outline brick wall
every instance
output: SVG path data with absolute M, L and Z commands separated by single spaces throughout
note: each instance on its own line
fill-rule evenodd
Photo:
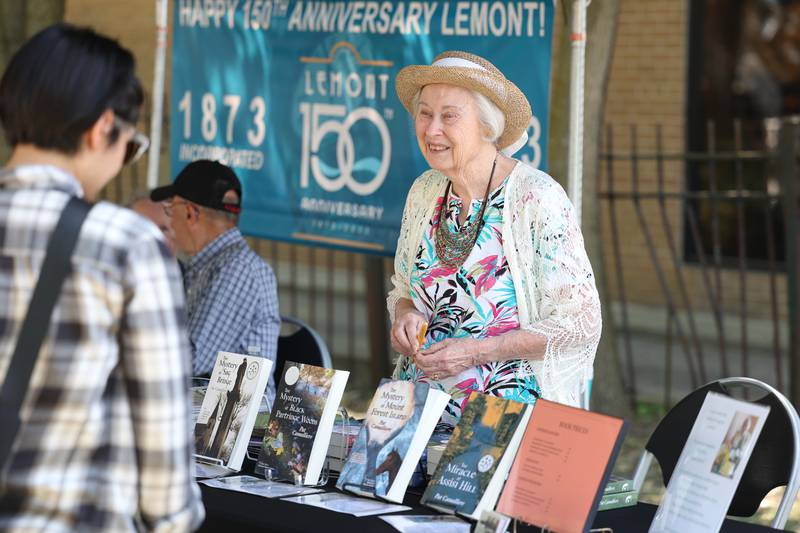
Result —
M 610 76 L 605 122 L 613 126 L 613 149 L 614 153 L 629 154 L 633 150 L 632 127 L 636 128 L 638 154 L 654 153 L 656 147 L 656 127 L 660 125 L 662 151 L 677 154 L 685 150 L 685 140 L 689 31 L 689 0 L 621 0 L 617 40 Z M 635 303 L 661 306 L 665 300 L 645 239 L 643 227 L 629 200 L 617 202 L 616 216 L 621 235 L 620 248 L 627 299 Z M 638 175 L 640 191 L 657 191 L 659 175 L 663 178 L 664 189 L 669 192 L 682 191 L 684 179 L 683 163 L 666 160 L 660 170 L 656 162 L 641 162 L 635 170 L 630 161 L 618 161 L 613 164 L 614 187 L 616 191 L 631 191 L 633 174 Z M 651 232 L 659 263 L 663 265 L 673 298 L 680 304 L 681 299 L 666 233 L 663 228 L 661 208 L 655 200 L 642 200 L 645 224 Z M 770 311 L 769 275 L 763 272 L 750 272 L 745 278 L 748 315 L 768 318 Z M 693 309 L 708 310 L 710 306 L 699 267 L 686 265 L 685 281 Z M 606 270 L 612 296 L 618 298 L 616 267 L 613 258 L 609 211 L 606 207 L 602 219 Z M 728 313 L 738 313 L 740 282 L 738 271 L 728 269 L 722 273 L 723 305 Z M 683 230 L 681 206 L 677 200 L 668 200 L 665 208 L 678 255 L 682 258 Z M 777 289 L 781 314 L 785 309 L 785 276 L 780 275 Z M 601 190 L 608 190 L 608 172 L 604 164 Z

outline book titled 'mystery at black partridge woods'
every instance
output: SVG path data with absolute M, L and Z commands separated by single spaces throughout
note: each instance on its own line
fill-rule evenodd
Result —
M 336 414 L 349 376 L 349 372 L 293 362 L 286 362 L 264 436 L 258 460 L 257 471 L 264 471 L 268 468 L 275 469 L 277 479 L 292 481 L 299 475 L 303 484 L 312 485 L 318 482 L 326 457 Z

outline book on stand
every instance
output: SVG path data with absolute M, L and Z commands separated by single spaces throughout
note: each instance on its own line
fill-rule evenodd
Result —
M 682 533 L 704 533 L 708 531 L 719 531 L 747 466 L 748 461 L 770 412 L 771 406 L 739 399 L 713 392 L 708 392 L 696 417 L 671 476 L 649 529 L 649 533 L 666 533 L 678 531 Z
M 368 496 L 378 497 L 397 503 L 402 501 L 407 487 L 422 455 L 426 445 L 450 398 L 449 394 L 429 387 L 428 384 L 383 379 L 377 389 L 369 405 L 365 419 L 337 482 L 337 488 Z
M 545 400 L 538 399 L 526 431 L 518 450 L 497 507 L 500 513 L 534 525 L 563 533 L 585 533 L 589 531 L 624 436 L 626 425 L 625 420 Z
M 338 408 L 349 376 L 349 372 L 293 362 L 286 362 L 263 439 L 257 465 L 257 472 L 264 472 L 268 469 L 275 469 L 272 477 L 292 482 L 300 475 L 300 482 L 307 485 L 315 485 L 319 480 L 326 458 Z
M 493 509 L 525 431 L 533 406 L 472 391 L 460 419 L 439 461 L 434 474 L 420 502 L 441 511 L 456 513 L 478 521 L 484 509 Z
M 633 480 L 625 477 L 614 474 L 612 474 L 605 486 L 604 490 L 604 494 L 611 494 L 624 492 L 628 492 L 634 490 L 634 484 Z
M 213 477 L 240 470 L 260 404 L 271 373 L 273 361 L 261 357 L 225 352 L 219 352 L 198 414 L 195 426 L 195 443 L 196 471 L 197 477 Z

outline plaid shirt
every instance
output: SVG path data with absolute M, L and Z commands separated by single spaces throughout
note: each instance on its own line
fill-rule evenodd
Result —
M 218 351 L 258 354 L 275 362 L 280 320 L 275 276 L 269 266 L 249 248 L 238 229 L 234 227 L 220 235 L 189 260 L 184 273 L 190 340 L 194 355 L 193 364 L 194 374 L 199 376 L 211 374 Z M 271 375 L 267 391 L 270 406 L 274 397 L 275 383 Z
M 5 471 L 6 492 L 0 508 L 0 531 L 185 531 L 198 526 L 204 515 L 198 487 L 193 479 L 193 447 L 188 386 L 190 366 L 178 269 L 155 226 L 131 211 L 105 202 L 97 203 L 84 222 L 72 259 L 72 273 L 66 278 L 21 409 L 22 426 Z M 0 175 L 0 380 L 4 378 L 45 255 L 48 239 L 69 197 L 83 193 L 75 178 L 51 166 L 24 166 Z

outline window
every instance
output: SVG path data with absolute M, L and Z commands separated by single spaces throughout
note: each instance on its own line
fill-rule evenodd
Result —
M 774 164 L 768 158 L 757 156 L 775 148 L 779 117 L 800 113 L 800 0 L 698 0 L 690 2 L 690 12 L 687 141 L 688 151 L 700 157 L 692 157 L 687 164 L 687 189 L 692 192 L 711 191 L 713 186 L 734 196 L 737 189 L 737 178 L 741 176 L 742 190 L 754 192 L 757 197 L 745 200 L 745 243 L 748 263 L 756 268 L 768 258 L 769 237 L 773 238 L 778 262 L 783 260 L 783 231 L 781 205 L 763 196 L 767 193 L 776 197 L 780 192 Z M 740 251 L 736 199 L 732 198 L 714 202 L 710 199 L 693 200 L 689 206 L 695 207 L 701 230 L 704 253 L 712 252 L 712 218 L 718 215 L 719 241 L 722 257 L 734 261 Z M 697 260 L 698 250 L 686 223 L 685 252 L 688 261 Z M 714 163 L 704 156 L 712 150 L 717 153 L 724 152 L 729 157 Z M 737 148 L 749 152 L 746 156 L 733 153 Z M 738 135 L 734 124 L 739 121 Z

